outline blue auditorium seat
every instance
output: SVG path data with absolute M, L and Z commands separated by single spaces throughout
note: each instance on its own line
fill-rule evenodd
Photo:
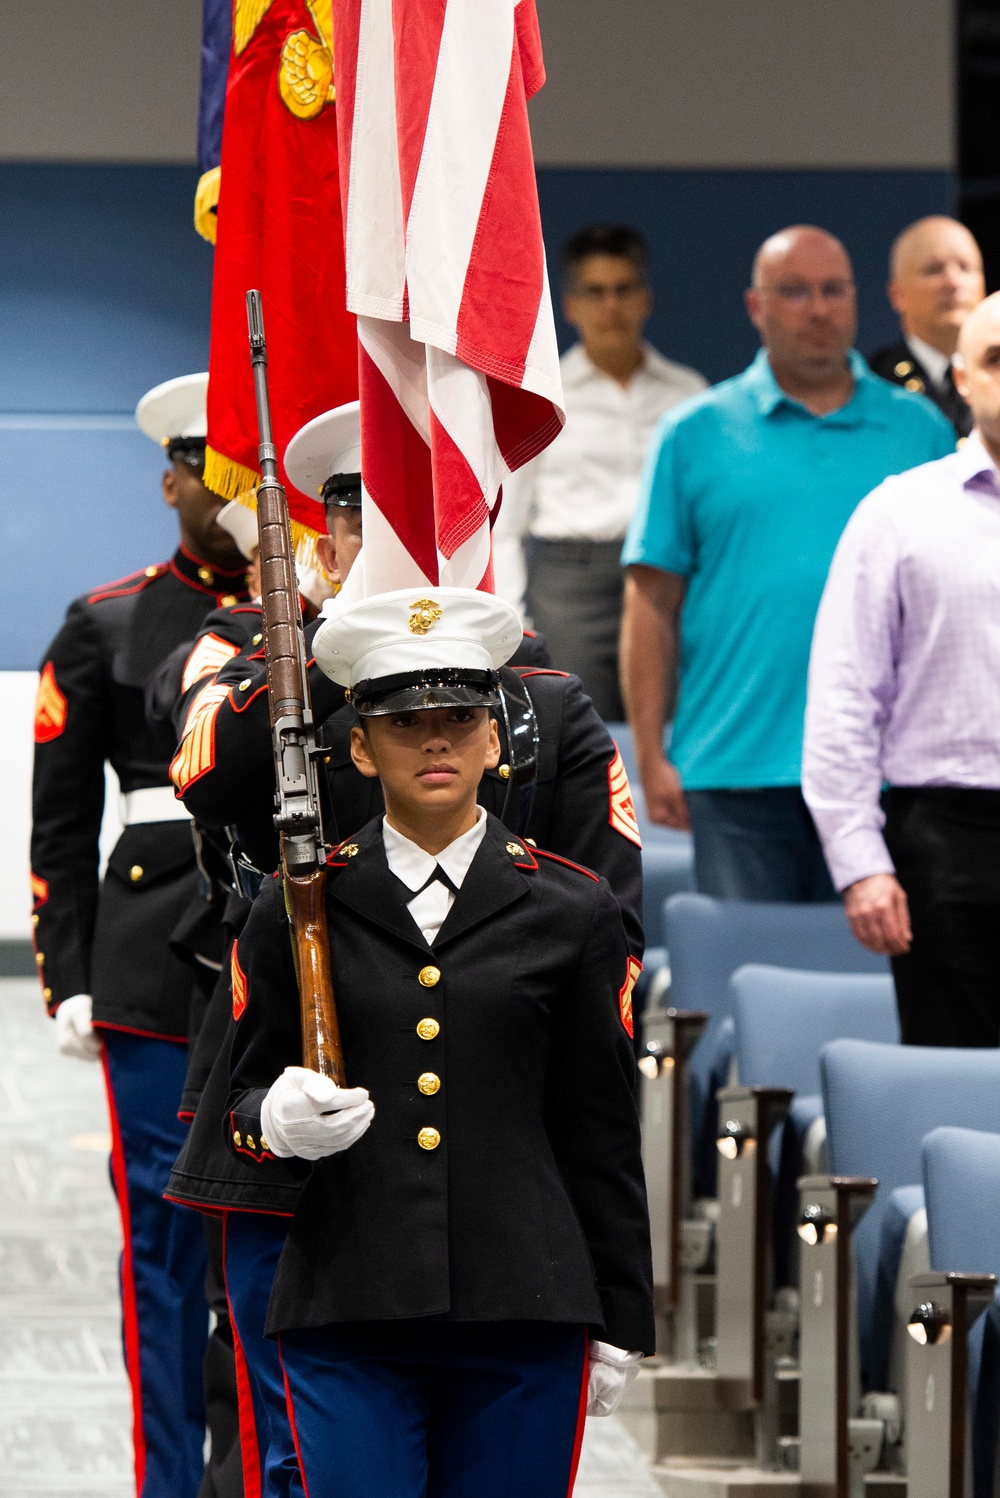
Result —
M 714 1146 L 716 1115 L 714 1100 L 717 1089 L 726 1083 L 736 1044 L 729 979 L 737 969 L 748 963 L 835 973 L 887 973 L 887 959 L 873 956 L 854 939 L 840 903 L 798 904 L 726 901 L 699 894 L 681 893 L 668 898 L 664 908 L 664 928 L 671 969 L 670 1003 L 678 1009 L 706 1010 L 710 1017 L 709 1026 L 691 1057 L 690 1072 L 696 1194 L 711 1194 L 714 1189 L 716 1152 Z
M 830 1041 L 844 1037 L 893 1043 L 899 1038 L 894 986 L 889 974 L 841 974 L 791 970 L 773 966 L 745 965 L 730 979 L 731 1001 L 735 1016 L 735 1042 L 738 1079 L 745 1086 L 791 1087 L 796 1094 L 787 1117 L 771 1146 L 774 1177 L 774 1266 L 776 1286 L 791 1283 L 794 1271 L 794 1226 L 797 1210 L 797 1180 L 803 1173 L 803 1153 L 807 1133 L 823 1116 L 819 1054 Z
M 858 1306 L 862 1369 L 872 1389 L 886 1386 L 893 1317 L 892 1301 L 884 1298 L 894 1289 L 898 1259 L 898 1234 L 891 1231 L 893 1215 L 898 1215 L 901 1199 L 892 1200 L 898 1188 L 918 1186 L 922 1178 L 921 1145 L 925 1135 L 941 1124 L 984 1129 L 997 1122 L 1000 1108 L 1000 1050 L 915 1047 L 841 1039 L 825 1047 L 821 1062 L 830 1170 L 838 1174 L 877 1177 L 880 1184 L 875 1199 L 854 1233 L 858 1284 Z M 883 1225 L 890 1226 L 883 1244 Z
M 953 1127 L 937 1127 L 925 1137 L 922 1147 L 923 1178 L 926 1200 L 931 1268 L 943 1271 L 994 1274 L 1000 1279 L 1000 1135 Z M 969 1337 L 969 1408 L 972 1415 L 973 1498 L 992 1498 L 1000 1412 L 1000 1290 L 991 1306 L 974 1324 Z
M 628 775 L 642 840 L 643 894 L 643 922 L 648 948 L 656 949 L 664 945 L 663 916 L 664 901 L 674 894 L 694 890 L 693 842 L 690 833 L 652 824 L 647 815 L 635 757 L 631 730 L 628 723 L 608 723 L 608 730 L 617 745 Z M 652 971 L 652 964 L 647 960 L 647 971 Z

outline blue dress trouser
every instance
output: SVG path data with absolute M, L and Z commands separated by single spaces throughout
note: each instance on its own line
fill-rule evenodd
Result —
M 226 1212 L 224 1232 L 224 1259 L 227 1293 L 236 1354 L 241 1444 L 246 1498 L 305 1498 L 287 1408 L 285 1384 L 276 1341 L 265 1336 L 266 1315 L 276 1268 L 288 1231 L 289 1219 L 283 1216 L 232 1211 Z
M 132 1391 L 136 1491 L 139 1498 L 195 1498 L 202 1475 L 205 1423 L 202 1369 L 208 1334 L 208 1312 L 204 1289 L 206 1254 L 203 1227 L 198 1213 L 163 1199 L 170 1173 L 188 1128 L 176 1118 L 187 1066 L 187 1047 L 177 1042 L 105 1029 L 101 1033 L 112 1138 L 111 1175 L 121 1214 L 123 1238 L 120 1272 L 125 1360 Z
M 307 1498 L 549 1498 L 567 1498 L 574 1485 L 585 1419 L 587 1386 L 587 1333 L 583 1326 L 532 1322 L 462 1323 L 433 1319 L 336 1325 L 317 1330 L 285 1332 L 279 1339 L 291 1419 Z

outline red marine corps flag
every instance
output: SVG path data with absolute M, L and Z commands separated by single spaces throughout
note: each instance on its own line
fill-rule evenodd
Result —
M 233 0 L 231 42 L 225 97 L 213 292 L 205 481 L 217 494 L 247 500 L 258 482 L 256 408 L 247 334 L 246 291 L 261 288 L 268 336 L 270 395 L 279 466 L 287 442 L 304 423 L 330 408 L 357 397 L 357 348 L 355 318 L 346 309 L 333 59 L 331 0 Z M 317 495 L 303 497 L 287 480 L 282 469 L 296 539 L 323 524 Z
M 553 440 L 564 420 L 557 348 L 546 271 L 526 105 L 544 77 L 534 0 L 333 0 L 342 193 L 346 234 L 347 305 L 358 316 L 365 544 L 356 580 L 366 594 L 424 583 L 492 588 L 490 526 L 504 479 Z

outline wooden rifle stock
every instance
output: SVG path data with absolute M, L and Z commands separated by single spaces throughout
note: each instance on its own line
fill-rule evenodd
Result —
M 286 494 L 277 474 L 277 454 L 272 440 L 266 370 L 267 363 L 260 292 L 247 292 L 247 309 L 258 416 L 261 477 L 257 498 L 264 641 L 277 788 L 275 825 L 278 831 L 287 911 L 293 928 L 300 1001 L 304 1066 L 330 1077 L 338 1086 L 344 1086 L 344 1071 L 332 980 L 325 902 L 326 872 L 314 754 L 314 736 L 299 599 Z
M 326 874 L 322 868 L 304 876 L 285 876 L 286 899 L 292 920 L 296 946 L 302 1029 L 303 1065 L 331 1078 L 339 1087 L 344 1085 L 344 1066 L 334 1000 L 325 901 Z

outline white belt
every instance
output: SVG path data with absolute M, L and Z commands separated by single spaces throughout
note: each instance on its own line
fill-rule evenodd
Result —
M 163 786 L 142 789 L 120 794 L 121 821 L 125 827 L 136 824 L 172 821 L 190 821 L 190 815 L 183 803 L 176 798 L 171 787 Z

